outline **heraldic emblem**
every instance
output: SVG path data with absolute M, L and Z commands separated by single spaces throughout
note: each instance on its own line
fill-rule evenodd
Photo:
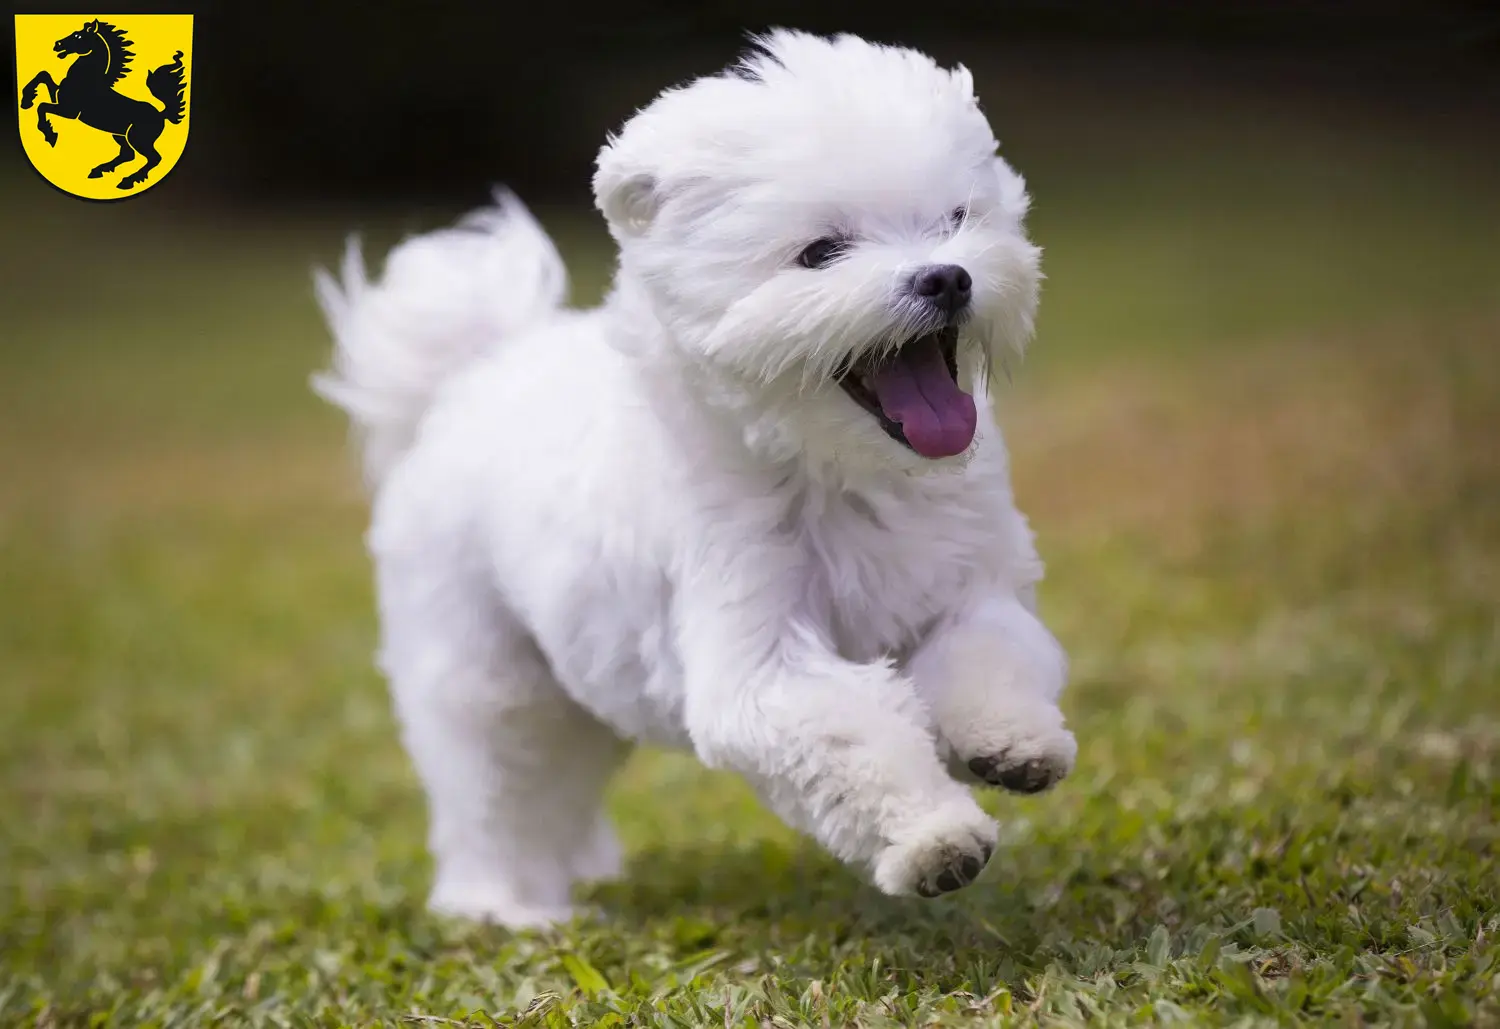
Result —
M 192 15 L 88 15 L 17 15 L 15 21 L 18 99 L 22 145 L 33 166 L 54 186 L 85 199 L 106 200 L 137 195 L 163 179 L 178 162 L 187 141 L 192 34 Z

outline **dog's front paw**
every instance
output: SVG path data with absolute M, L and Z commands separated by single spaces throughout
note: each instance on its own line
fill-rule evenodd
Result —
M 969 773 L 984 783 L 1018 793 L 1031 794 L 1042 792 L 1057 784 L 1072 771 L 1077 755 L 1077 743 L 1072 733 L 1065 727 L 1061 713 L 1052 705 L 1038 704 L 1008 712 L 977 739 L 970 739 L 957 755 Z
M 876 886 L 887 894 L 932 897 L 957 890 L 970 884 L 979 876 L 993 853 L 997 839 L 997 825 L 967 796 L 967 803 L 953 802 L 918 820 L 895 838 L 875 859 L 874 878 Z

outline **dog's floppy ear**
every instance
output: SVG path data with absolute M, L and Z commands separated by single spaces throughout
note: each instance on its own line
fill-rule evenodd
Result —
M 616 235 L 621 237 L 639 235 L 648 229 L 655 217 L 659 206 L 659 183 L 654 175 L 633 161 L 623 152 L 618 138 L 612 138 L 599 153 L 593 184 L 596 205 Z

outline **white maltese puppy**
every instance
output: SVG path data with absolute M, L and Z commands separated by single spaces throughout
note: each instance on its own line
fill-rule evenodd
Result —
M 593 193 L 621 253 L 612 293 L 596 311 L 565 308 L 566 272 L 551 240 L 508 194 L 458 227 L 404 241 L 372 283 L 352 247 L 340 283 L 321 277 L 320 296 L 337 341 L 333 370 L 316 387 L 353 418 L 374 496 L 371 532 L 382 632 L 381 656 L 407 747 L 429 797 L 434 910 L 522 927 L 569 919 L 572 884 L 618 873 L 622 854 L 600 804 L 605 785 L 636 742 L 690 748 L 708 766 L 739 772 L 777 814 L 890 893 L 935 896 L 972 883 L 993 853 L 998 831 L 966 783 L 1036 793 L 1069 773 L 1077 748 L 1058 708 L 1067 659 L 1034 611 L 1041 564 L 1011 493 L 1006 452 L 989 410 L 988 375 L 1029 339 L 1037 297 L 1039 252 L 1024 235 L 1025 183 L 1002 158 L 964 67 L 947 70 L 915 51 L 776 30 L 731 70 L 663 93 L 607 142 L 599 155 Z

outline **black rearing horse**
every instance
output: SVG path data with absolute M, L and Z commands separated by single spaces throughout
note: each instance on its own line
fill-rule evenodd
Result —
M 113 87 L 127 72 L 133 53 L 122 29 L 96 19 L 53 44 L 59 58 L 78 54 L 59 84 L 45 71 L 40 72 L 23 88 L 21 109 L 29 109 L 34 103 L 39 85 L 47 86 L 51 100 L 37 105 L 37 125 L 49 145 L 55 145 L 58 138 L 48 116 L 71 118 L 112 135 L 121 148 L 117 157 L 90 170 L 89 178 L 97 178 L 141 154 L 147 163 L 118 182 L 119 189 L 130 189 L 143 182 L 161 159 L 154 145 L 168 122 L 180 123 L 185 111 L 182 51 L 176 52 L 173 62 L 147 73 L 146 85 L 151 94 L 164 105 L 164 110 L 116 91 Z

